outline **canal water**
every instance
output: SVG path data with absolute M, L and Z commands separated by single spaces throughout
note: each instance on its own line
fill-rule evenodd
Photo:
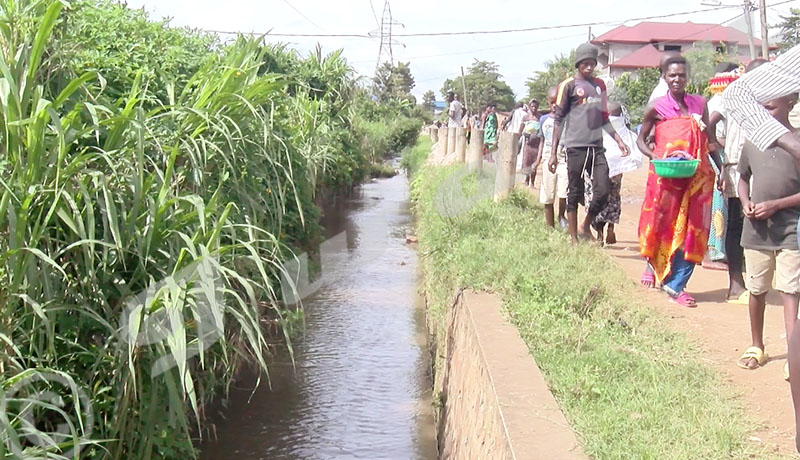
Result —
M 271 366 L 272 390 L 264 380 L 254 393 L 252 385 L 240 384 L 232 393 L 223 414 L 224 420 L 216 423 L 216 439 L 201 444 L 202 460 L 359 459 L 435 459 L 437 455 L 431 401 L 429 368 L 424 313 L 417 296 L 417 254 L 405 241 L 412 228 L 407 177 L 399 175 L 394 178 L 375 181 L 361 186 L 353 196 L 326 210 L 323 222 L 328 238 L 343 236 L 346 240 L 333 273 L 323 273 L 323 282 L 319 290 L 303 301 L 306 312 L 306 326 L 303 336 L 295 339 L 295 364 L 285 357 Z

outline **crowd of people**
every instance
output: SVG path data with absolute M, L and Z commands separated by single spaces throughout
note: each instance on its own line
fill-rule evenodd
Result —
M 680 306 L 697 307 L 697 300 L 685 290 L 697 265 L 724 260 L 728 276 L 727 301 L 749 306 L 751 344 L 736 363 L 743 369 L 754 370 L 768 362 L 763 336 L 766 295 L 774 288 L 782 300 L 789 358 L 783 374 L 791 384 L 797 426 L 800 430 L 800 378 L 790 379 L 790 375 L 800 375 L 800 328 L 796 327 L 800 297 L 800 246 L 797 239 L 800 220 L 800 134 L 790 121 L 800 90 L 800 47 L 796 46 L 771 61 L 756 58 L 745 69 L 737 63 L 720 63 L 708 87 L 714 95 L 709 99 L 686 92 L 691 68 L 684 56 L 666 53 L 660 62 L 661 78 L 646 107 L 638 134 L 632 133 L 625 109 L 609 101 L 604 81 L 595 76 L 599 51 L 587 42 L 575 51 L 575 75 L 547 91 L 548 114 L 540 117 L 538 100 L 519 105 L 500 126 L 495 105 L 487 107 L 482 117 L 469 120 L 470 127 L 484 129 L 484 151 L 489 157 L 497 147 L 498 129 L 521 133 L 521 169 L 528 185 L 533 186 L 539 164 L 544 165 L 539 195 L 547 226 L 567 228 L 574 245 L 583 241 L 616 242 L 615 225 L 619 223 L 621 176 L 641 164 L 641 154 L 651 159 L 638 228 L 639 250 L 646 263 L 640 282 L 646 288 L 658 288 Z M 674 162 L 684 162 L 691 172 L 676 177 L 663 172 Z M 463 115 L 463 106 L 451 103 L 450 121 L 461 122 L 453 115 L 453 107 Z M 578 222 L 578 206 L 585 206 L 585 218 Z

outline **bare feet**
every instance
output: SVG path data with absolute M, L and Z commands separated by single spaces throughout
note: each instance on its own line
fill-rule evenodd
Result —
M 616 244 L 617 240 L 615 232 L 613 228 L 609 227 L 606 237 L 606 244 L 611 245 Z

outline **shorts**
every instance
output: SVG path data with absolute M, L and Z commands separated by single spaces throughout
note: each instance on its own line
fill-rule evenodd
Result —
M 550 172 L 548 166 L 549 158 L 543 158 L 541 163 L 543 167 L 542 182 L 540 189 L 540 194 L 539 199 L 541 204 L 554 204 L 556 199 L 566 199 L 568 192 L 568 179 L 567 166 L 564 161 L 559 161 L 555 173 Z
M 774 286 L 776 290 L 789 294 L 800 294 L 800 251 L 787 249 L 775 250 L 767 250 L 745 249 L 746 281 L 748 290 L 754 295 L 766 294 L 772 288 L 774 279 Z

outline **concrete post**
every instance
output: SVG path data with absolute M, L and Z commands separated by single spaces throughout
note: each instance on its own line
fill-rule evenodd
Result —
M 466 128 L 457 128 L 456 133 L 456 162 L 461 164 L 465 163 L 467 143 L 466 142 Z
M 515 180 L 516 159 L 519 147 L 520 134 L 502 131 L 499 134 L 499 147 L 497 163 L 497 171 L 496 175 L 494 199 L 497 201 L 508 196 L 511 190 L 514 186 Z
M 436 144 L 439 140 L 439 138 L 438 134 L 439 129 L 435 127 L 430 127 L 429 130 L 430 135 L 432 143 Z
M 456 151 L 456 128 L 451 126 L 448 130 L 448 149 L 445 154 L 446 157 L 452 154 Z
M 483 144 L 484 129 L 473 129 L 470 141 L 467 157 L 467 161 L 470 173 L 482 170 L 483 160 Z
M 443 158 L 447 155 L 448 151 L 448 127 L 443 127 L 439 129 L 438 137 L 439 135 L 439 152 L 438 157 Z

